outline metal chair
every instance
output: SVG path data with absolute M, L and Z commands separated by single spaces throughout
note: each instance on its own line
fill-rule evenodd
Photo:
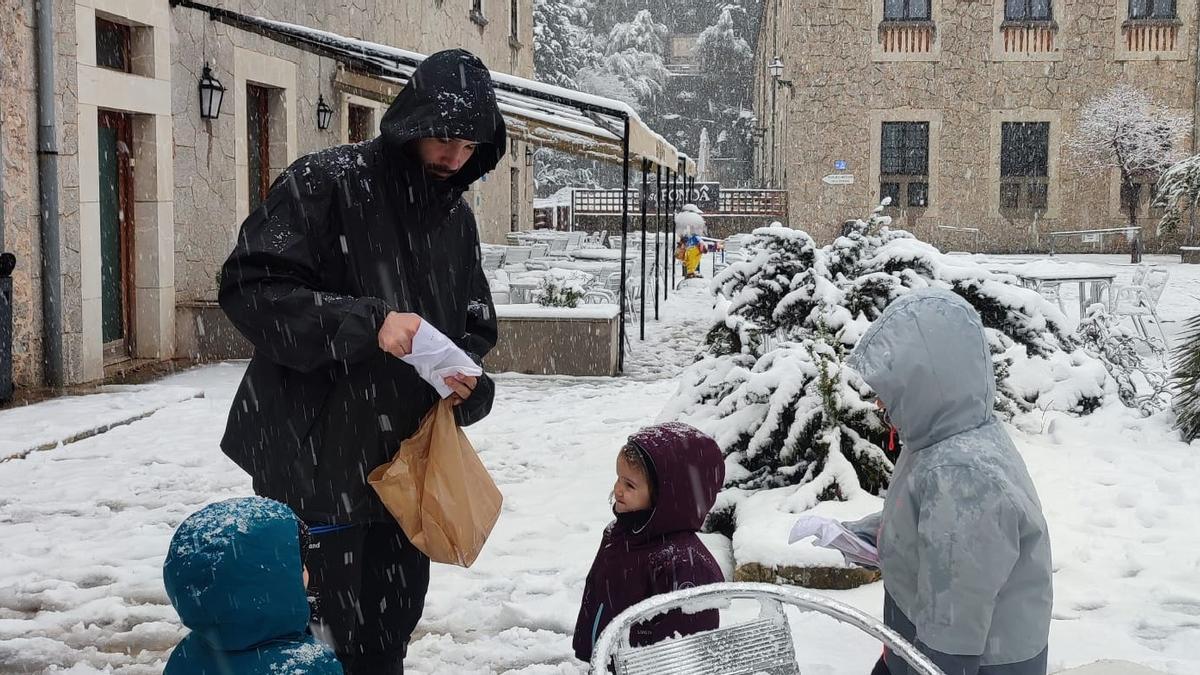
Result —
M 1135 272 L 1133 285 L 1116 288 L 1112 296 L 1112 305 L 1111 312 L 1118 317 L 1128 317 L 1140 336 L 1149 340 L 1148 329 L 1145 323 L 1147 317 L 1152 319 L 1161 337 L 1163 346 L 1169 348 L 1169 343 L 1160 319 L 1157 314 L 1157 305 L 1170 278 L 1170 271 L 1165 268 L 1142 265 Z
M 862 611 L 826 597 L 801 589 L 757 583 L 721 583 L 692 588 L 654 596 L 625 610 L 607 626 L 594 647 L 591 666 L 594 673 L 605 673 L 610 664 L 617 675 L 800 675 L 799 665 L 796 661 L 791 629 L 784 608 L 789 605 L 826 615 L 857 628 L 880 640 L 908 664 L 915 675 L 945 675 L 940 669 L 897 633 Z M 674 609 L 707 609 L 737 599 L 759 600 L 759 613 L 756 619 L 642 647 L 632 647 L 629 640 L 629 630 L 633 625 Z
M 616 304 L 617 300 L 614 294 L 606 290 L 597 288 L 593 288 L 586 291 L 582 299 L 583 304 Z
M 543 243 L 532 244 L 530 257 L 531 259 L 538 258 L 542 258 L 548 256 L 553 247 L 549 244 Z
M 505 253 L 504 249 L 489 248 L 482 250 L 482 258 L 481 263 L 482 269 L 486 272 L 494 272 L 500 269 L 504 263 Z
M 519 247 L 509 247 L 505 253 L 506 264 L 510 265 L 515 264 L 522 263 L 528 260 L 532 257 L 533 247 Z

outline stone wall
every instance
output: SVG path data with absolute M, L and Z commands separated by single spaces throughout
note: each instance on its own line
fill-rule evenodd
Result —
M 979 228 L 981 250 L 1011 252 L 1048 249 L 1045 232 L 1124 226 L 1128 219 L 1121 209 L 1116 172 L 1095 176 L 1080 173 L 1064 142 L 1078 125 L 1081 106 L 1120 83 L 1134 84 L 1171 109 L 1193 115 L 1195 94 L 1196 0 L 1180 0 L 1178 48 L 1151 58 L 1127 52 L 1122 45 L 1128 0 L 1053 0 L 1056 49 L 1048 54 L 1007 54 L 998 43 L 1004 0 L 932 3 L 937 37 L 932 55 L 880 57 L 878 0 L 819 0 L 767 2 L 763 33 L 759 37 L 756 62 L 766 63 L 775 53 L 784 55 L 786 85 L 772 86 L 771 77 L 761 70 L 755 92 L 757 115 L 768 128 L 758 168 L 769 179 L 771 89 L 777 93 L 778 175 L 790 193 L 791 224 L 827 241 L 845 219 L 865 216 L 879 199 L 879 129 L 884 121 L 929 121 L 931 204 L 923 213 L 896 211 L 897 224 L 928 240 L 947 236 L 937 226 Z M 1035 216 L 1002 216 L 999 207 L 1000 124 L 1006 121 L 1050 121 L 1050 194 L 1048 210 Z M 1174 251 L 1180 242 L 1177 237 L 1159 238 L 1154 233 L 1155 219 L 1143 211 L 1147 251 Z M 836 171 L 835 162 L 843 159 L 856 180 L 853 185 L 829 186 L 821 178 Z M 1127 246 L 1119 237 L 1107 237 L 1105 249 L 1120 250 Z M 1058 250 L 1091 250 L 1093 246 L 1075 242 Z M 1193 150 L 1193 139 L 1186 139 L 1184 150 Z
M 502 306 L 498 309 L 499 337 L 497 345 L 486 357 L 485 364 L 490 372 L 512 372 L 537 375 L 614 376 L 618 374 L 619 323 L 615 306 L 607 319 L 594 316 L 596 306 L 583 306 L 578 319 L 561 316 L 539 316 L 536 306 L 529 316 L 521 316 L 521 306 Z M 571 310 L 559 310 L 559 314 L 565 314 Z
M 17 387 L 31 387 L 41 380 L 40 268 L 35 253 L 38 246 L 37 161 L 35 152 L 37 127 L 34 84 L 35 58 L 33 24 L 33 4 L 24 0 L 0 0 L 0 25 L 7 27 L 0 34 L 0 175 L 2 210 L 0 229 L 1 249 L 13 252 L 19 257 L 13 276 L 14 310 L 13 322 L 14 382 Z

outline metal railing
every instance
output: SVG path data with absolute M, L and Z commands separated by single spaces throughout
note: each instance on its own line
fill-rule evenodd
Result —
M 1060 238 L 1081 237 L 1081 243 L 1093 243 L 1103 247 L 1103 237 L 1107 234 L 1128 234 L 1141 231 L 1141 225 L 1132 227 L 1108 228 L 1049 232 L 1044 234 L 1049 240 L 1049 255 L 1053 256 L 1056 252 L 1056 243 Z
M 788 201 L 786 191 L 759 189 L 722 189 L 719 194 L 716 211 L 706 211 L 704 215 L 725 216 L 773 216 L 781 218 L 786 217 Z M 619 215 L 622 211 L 622 190 L 576 190 L 572 192 L 572 208 L 575 215 Z M 631 213 L 641 209 L 641 199 L 639 191 L 629 190 L 629 208 Z M 656 204 L 655 195 L 651 194 L 646 202 L 652 209 Z

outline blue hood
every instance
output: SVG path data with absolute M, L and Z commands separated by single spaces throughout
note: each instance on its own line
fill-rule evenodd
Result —
M 216 651 L 244 650 L 271 640 L 302 636 L 309 621 L 309 607 L 302 579 L 298 519 L 286 505 L 265 498 L 249 497 L 214 503 L 189 516 L 174 533 L 163 568 L 165 589 L 184 625 Z

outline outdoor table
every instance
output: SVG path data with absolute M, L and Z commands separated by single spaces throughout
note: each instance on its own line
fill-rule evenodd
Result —
M 1111 300 L 1111 289 L 1116 275 L 1105 271 L 1080 269 L 1074 270 L 1068 268 L 1060 271 L 1045 269 L 1034 269 L 1028 270 L 1014 269 L 1010 272 L 1016 275 L 1023 285 L 1040 293 L 1042 289 L 1052 286 L 1056 288 L 1068 283 L 1077 283 L 1079 287 L 1079 315 L 1081 319 L 1085 316 L 1087 307 L 1094 303 L 1101 302 L 1107 304 L 1106 299 Z M 1060 293 L 1056 293 L 1059 306 L 1065 313 Z
M 524 304 L 528 302 L 531 291 L 535 290 L 541 286 L 541 278 L 525 278 L 523 279 L 513 279 L 509 281 L 510 297 L 512 304 Z

